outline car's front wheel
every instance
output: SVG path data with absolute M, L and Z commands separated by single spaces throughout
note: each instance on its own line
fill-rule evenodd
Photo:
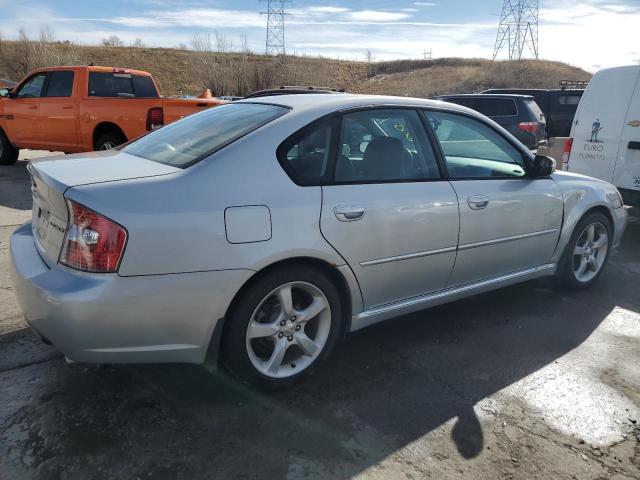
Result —
M 19 150 L 13 146 L 5 134 L 0 129 L 0 165 L 10 165 L 16 163 L 18 159 L 19 154 Z
M 612 228 L 609 219 L 603 214 L 598 211 L 587 215 L 578 223 L 568 244 L 559 267 L 559 275 L 566 285 L 572 288 L 586 288 L 595 282 L 601 274 L 609 256 L 612 236 Z
M 313 372 L 332 350 L 339 336 L 342 325 L 342 307 L 338 290 L 329 277 L 319 270 L 302 266 L 289 266 L 267 273 L 252 284 L 241 296 L 228 316 L 221 347 L 223 363 L 232 373 L 241 379 L 262 388 L 270 390 L 289 387 Z

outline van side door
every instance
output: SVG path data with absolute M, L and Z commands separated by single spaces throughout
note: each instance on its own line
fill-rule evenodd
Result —
M 636 85 L 623 126 L 614 173 L 613 183 L 620 189 L 626 202 L 640 205 L 640 77 Z M 626 191 L 635 191 L 634 195 Z M 632 202 L 626 199 L 632 196 Z

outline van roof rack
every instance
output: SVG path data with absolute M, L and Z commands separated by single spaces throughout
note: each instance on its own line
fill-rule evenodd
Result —
M 560 80 L 560 88 L 564 90 L 565 89 L 585 89 L 590 81 L 578 80 Z

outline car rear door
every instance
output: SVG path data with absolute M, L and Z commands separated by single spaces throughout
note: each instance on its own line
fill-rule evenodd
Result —
M 459 224 L 456 196 L 451 184 L 441 177 L 435 155 L 418 112 L 410 109 L 392 108 L 371 109 L 348 112 L 333 121 L 333 127 L 322 124 L 314 126 L 289 142 L 281 155 L 281 160 L 292 176 L 304 184 L 306 178 L 322 178 L 322 207 L 320 225 L 323 236 L 342 256 L 354 272 L 362 292 L 366 309 L 441 289 L 445 286 L 454 264 Z
M 557 184 L 550 178 L 531 178 L 527 176 L 523 153 L 510 142 L 503 134 L 478 119 L 462 114 L 450 112 L 427 111 L 426 115 L 438 141 L 444 158 L 450 180 L 457 194 L 460 214 L 460 230 L 457 258 L 448 286 L 456 286 L 547 264 L 551 261 L 559 237 L 563 212 L 562 194 Z
M 632 190 L 640 191 L 640 77 L 636 85 L 623 126 L 614 174 L 613 182 L 618 188 Z
M 76 90 L 74 86 L 75 75 L 73 70 L 57 70 L 48 72 L 48 78 L 43 96 L 40 100 L 40 123 L 41 141 L 51 148 L 63 151 L 73 151 L 77 145 L 77 103 L 73 94 Z

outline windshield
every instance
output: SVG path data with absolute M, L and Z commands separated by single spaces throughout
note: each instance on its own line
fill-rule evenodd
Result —
M 285 107 L 263 104 L 239 103 L 218 106 L 191 116 L 161 128 L 135 141 L 123 148 L 124 152 L 149 160 L 181 168 L 186 168 L 239 138 L 282 115 L 289 110 Z

